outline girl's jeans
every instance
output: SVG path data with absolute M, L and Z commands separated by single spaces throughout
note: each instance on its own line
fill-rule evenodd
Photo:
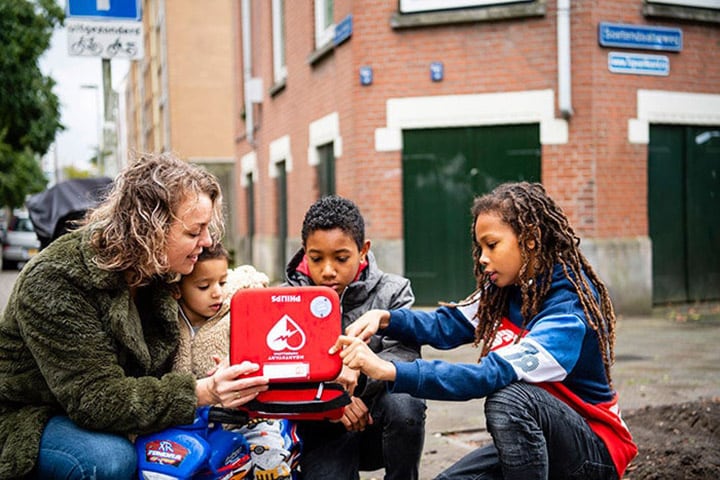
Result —
M 128 439 L 120 435 L 91 431 L 80 428 L 66 416 L 54 416 L 47 424 L 42 434 L 38 460 L 30 478 L 45 479 L 81 480 L 128 479 L 134 478 L 137 463 L 135 448 Z
M 617 480 L 618 476 L 611 458 L 602 440 L 594 434 L 584 419 L 575 411 L 540 387 L 522 382 L 516 382 L 488 397 L 485 404 L 485 413 L 488 430 L 493 438 L 493 443 L 471 452 L 438 476 L 436 480 L 502 480 L 567 479 L 600 480 L 610 479 Z
M 419 478 L 418 470 L 424 442 L 425 401 L 406 394 L 384 392 L 377 396 L 373 404 L 369 406 L 374 423 L 361 432 L 348 432 L 341 423 L 319 422 L 298 422 L 298 432 L 303 443 L 303 449 L 300 462 L 303 480 L 353 480 L 359 478 L 358 470 L 375 470 L 385 467 L 385 480 L 414 480 Z

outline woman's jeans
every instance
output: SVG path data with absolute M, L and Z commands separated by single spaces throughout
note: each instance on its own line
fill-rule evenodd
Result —
M 303 449 L 300 462 L 303 480 L 354 480 L 359 478 L 358 470 L 373 470 L 385 468 L 385 480 L 414 480 L 419 478 L 419 467 L 424 441 L 425 402 L 410 395 L 384 392 L 378 396 L 372 405 L 368 405 L 374 422 L 361 432 L 348 432 L 341 423 L 319 422 L 298 422 L 298 433 L 303 443 Z
M 485 413 L 488 430 L 493 439 L 493 443 L 471 452 L 438 476 L 437 480 L 468 480 L 493 479 L 502 480 L 567 479 L 600 480 L 610 479 L 617 480 L 618 476 L 611 458 L 602 440 L 596 436 L 582 417 L 570 407 L 540 387 L 522 382 L 516 382 L 488 397 L 485 404 Z
M 119 435 L 86 430 L 79 427 L 66 416 L 54 416 L 47 424 L 42 435 L 38 460 L 30 478 L 44 479 L 93 480 L 130 479 L 134 478 L 137 463 L 135 448 L 127 438 Z

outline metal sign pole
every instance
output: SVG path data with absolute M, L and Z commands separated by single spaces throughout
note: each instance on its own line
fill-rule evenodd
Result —
M 103 132 L 101 150 L 99 153 L 98 169 L 100 174 L 104 175 L 106 171 L 106 155 L 110 152 L 106 152 L 106 148 L 112 143 L 108 137 L 108 130 L 115 120 L 114 116 L 112 83 L 111 66 L 111 60 L 103 57 L 102 64 L 103 103 L 104 113 Z

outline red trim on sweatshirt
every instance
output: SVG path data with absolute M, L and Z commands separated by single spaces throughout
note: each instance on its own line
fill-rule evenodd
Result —
M 616 394 L 612 401 L 593 405 L 584 401 L 561 382 L 543 382 L 537 384 L 554 396 L 568 405 L 585 419 L 595 434 L 603 440 L 612 458 L 619 477 L 622 477 L 628 465 L 637 454 L 638 450 L 626 425 L 620 415 L 618 404 L 618 395 Z M 492 346 L 492 350 L 508 345 L 513 342 L 521 330 L 507 318 L 503 318 Z
M 302 259 L 295 270 L 299 272 L 311 278 L 307 257 L 307 255 L 303 255 Z M 360 264 L 356 275 L 352 282 L 354 282 L 358 280 L 362 272 L 367 268 L 369 264 L 366 258 Z

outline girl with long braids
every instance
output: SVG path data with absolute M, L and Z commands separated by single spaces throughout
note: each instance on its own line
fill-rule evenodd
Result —
M 615 315 L 607 289 L 578 247 L 580 241 L 560 207 L 547 194 L 542 184 L 521 182 L 503 184 L 488 194 L 475 199 L 472 209 L 473 259 L 478 289 L 463 302 L 443 305 L 433 312 L 409 310 L 370 310 L 346 329 L 346 335 L 340 337 L 330 352 L 339 352 L 344 364 L 374 378 L 388 381 L 390 391 L 407 393 L 421 398 L 462 401 L 485 397 L 485 417 L 493 442 L 470 453 L 437 477 L 441 479 L 619 479 L 638 450 L 620 416 L 616 393 L 612 387 L 610 369 L 614 359 Z M 473 342 L 481 351 L 478 364 L 456 364 L 440 361 L 387 362 L 375 356 L 364 342 L 379 330 L 402 341 L 426 344 L 442 350 Z

